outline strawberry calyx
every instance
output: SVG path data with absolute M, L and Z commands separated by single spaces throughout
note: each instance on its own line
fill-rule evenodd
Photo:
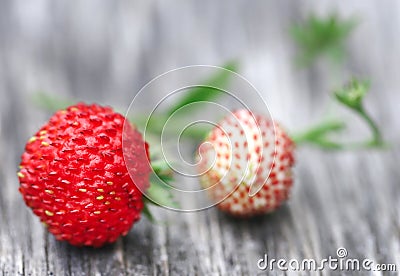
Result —
M 384 145 L 383 137 L 376 122 L 372 118 L 366 111 L 364 107 L 363 100 L 370 88 L 370 82 L 366 80 L 360 81 L 354 78 L 342 88 L 335 91 L 335 96 L 338 101 L 349 108 L 355 112 L 366 122 L 369 127 L 371 131 L 373 136 L 370 140 L 365 142 L 365 145 L 373 147 L 380 147 Z

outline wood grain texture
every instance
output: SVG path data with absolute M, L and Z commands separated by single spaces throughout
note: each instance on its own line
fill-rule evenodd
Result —
M 400 270 L 400 174 L 399 165 L 400 81 L 400 3 L 396 1 L 310 1 L 178 1 L 100 1 L 0 0 L 0 275 L 252 275 L 263 274 L 257 268 L 257 260 L 267 253 L 274 258 L 314 258 L 318 260 L 336 254 L 337 247 L 345 247 L 353 258 L 370 258 L 382 263 L 397 263 Z M 319 120 L 329 106 L 329 90 L 353 74 L 372 78 L 372 92 L 367 98 L 367 107 L 383 128 L 385 137 L 393 146 L 387 151 L 374 151 L 335 153 L 306 148 L 297 150 L 296 180 L 291 200 L 275 213 L 256 220 L 236 221 L 212 209 L 198 213 L 183 214 L 165 210 L 156 210 L 157 217 L 161 222 L 155 225 L 143 219 L 121 241 L 100 250 L 75 248 L 55 240 L 25 206 L 18 192 L 18 181 L 15 174 L 24 143 L 49 115 L 33 106 L 29 97 L 37 90 L 49 91 L 60 97 L 64 96 L 126 108 L 134 95 L 146 82 L 161 73 L 184 65 L 197 64 L 219 65 L 232 58 L 240 58 L 240 72 L 261 91 L 273 115 L 289 129 L 295 130 Z M 335 10 L 344 17 L 356 15 L 361 21 L 348 42 L 349 59 L 342 70 L 334 75 L 323 62 L 307 70 L 299 70 L 293 63 L 295 49 L 288 35 L 288 28 L 311 13 L 325 14 Z M 367 129 L 349 113 L 333 106 L 355 128 L 341 138 L 356 139 L 367 135 Z

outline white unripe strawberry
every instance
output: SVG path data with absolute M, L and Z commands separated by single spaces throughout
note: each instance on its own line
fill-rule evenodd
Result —
M 198 165 L 202 187 L 206 189 L 212 201 L 223 211 L 235 216 L 246 217 L 268 213 L 274 210 L 287 200 L 293 183 L 292 175 L 294 143 L 277 123 L 264 116 L 255 114 L 245 109 L 241 109 L 234 112 L 225 117 L 209 134 L 203 143 L 199 146 Z

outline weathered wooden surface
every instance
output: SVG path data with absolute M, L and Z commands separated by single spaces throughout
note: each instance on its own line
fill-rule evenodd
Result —
M 400 3 L 396 1 L 344 1 L 339 5 L 333 1 L 177 1 L 173 3 L 164 1 L 45 1 L 1 0 L 0 5 L 0 271 L 3 275 L 98 275 L 254 275 L 258 273 L 257 260 L 267 253 L 274 258 L 313 258 L 320 260 L 330 255 L 335 256 L 337 247 L 345 247 L 353 258 L 370 258 L 382 263 L 397 263 L 400 270 L 400 173 L 399 169 L 400 77 Z M 18 182 L 15 174 L 24 143 L 49 115 L 33 106 L 29 98 L 32 93 L 39 90 L 125 108 L 136 91 L 148 81 L 159 74 L 176 67 L 193 64 L 208 64 L 219 65 L 232 58 L 239 58 L 241 62 L 240 72 L 261 91 L 274 115 L 289 129 L 298 129 L 320 118 L 329 104 L 329 88 L 352 74 L 372 77 L 372 92 L 367 99 L 368 107 L 383 128 L 386 139 L 394 146 L 385 152 L 376 151 L 333 153 L 306 148 L 297 151 L 296 183 L 290 202 L 275 213 L 258 220 L 236 221 L 212 209 L 202 212 L 183 214 L 161 209 L 157 214 L 162 223 L 154 225 L 143 218 L 127 236 L 114 245 L 99 250 L 75 248 L 55 240 L 25 206 L 18 192 Z M 299 70 L 293 65 L 294 49 L 287 32 L 290 25 L 313 11 L 323 15 L 335 9 L 344 16 L 357 15 L 361 22 L 348 43 L 349 59 L 340 73 L 334 78 L 322 64 L 308 70 Z M 356 130 L 348 133 L 347 138 L 355 139 L 367 134 L 367 129 L 351 119 Z M 351 118 L 350 114 L 339 109 L 343 116 Z

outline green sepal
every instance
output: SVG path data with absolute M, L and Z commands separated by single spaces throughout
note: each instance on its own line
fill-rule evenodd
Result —
M 150 210 L 148 204 L 151 202 L 146 198 L 144 198 L 144 206 L 142 210 L 143 215 L 151 222 L 154 223 L 156 223 L 156 221 L 153 215 Z
M 160 175 L 152 174 L 150 178 L 150 188 L 146 191 L 146 195 L 148 202 L 153 204 L 159 206 L 176 209 L 179 208 L 179 204 L 175 201 L 172 193 L 171 192 L 171 187 L 169 183 L 174 179 L 170 176 L 166 175 Z
M 334 94 L 337 100 L 344 105 L 354 110 L 359 111 L 362 107 L 362 103 L 365 96 L 370 88 L 370 81 L 366 80 L 362 81 L 356 80 L 358 79 L 353 78 L 347 85 L 342 88 L 335 91 Z

